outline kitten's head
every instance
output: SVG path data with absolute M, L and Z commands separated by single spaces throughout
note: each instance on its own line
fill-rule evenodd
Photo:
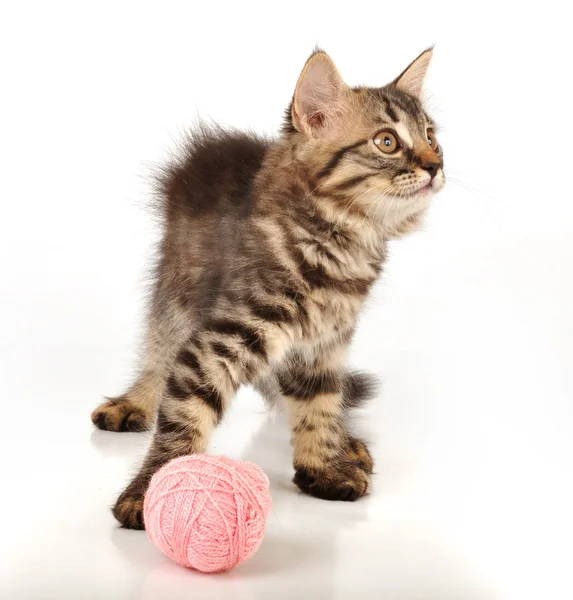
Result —
M 440 190 L 445 182 L 442 150 L 437 139 L 435 124 L 424 110 L 421 101 L 422 86 L 432 55 L 432 49 L 428 49 L 417 58 L 391 83 L 381 88 L 350 87 L 344 82 L 331 58 L 322 51 L 315 52 L 308 60 L 299 78 L 292 103 L 288 110 L 285 131 L 296 139 L 297 156 L 310 166 L 316 177 L 316 184 L 321 192 L 352 199 L 356 209 L 364 211 L 375 205 L 370 214 L 378 213 L 391 228 L 424 210 L 433 194 Z

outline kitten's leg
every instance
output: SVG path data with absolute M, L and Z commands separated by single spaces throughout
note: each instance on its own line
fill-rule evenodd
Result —
M 164 464 L 174 458 L 187 454 L 205 452 L 213 429 L 220 420 L 239 386 L 265 364 L 261 357 L 253 355 L 254 350 L 249 350 L 236 342 L 227 344 L 219 341 L 212 344 L 192 342 L 185 344 L 177 356 L 167 380 L 158 410 L 155 434 L 149 451 L 139 472 L 118 499 L 112 513 L 124 528 L 144 529 L 142 512 L 144 496 L 152 475 Z M 228 332 L 224 337 L 236 339 L 235 330 L 226 325 Z
M 158 402 L 164 387 L 168 368 L 181 344 L 188 334 L 188 330 L 180 324 L 186 322 L 184 315 L 177 315 L 164 310 L 154 310 L 150 318 L 147 338 L 145 362 L 143 372 L 136 382 L 121 396 L 108 399 L 94 410 L 91 415 L 91 420 L 99 429 L 113 431 L 142 431 L 151 429 L 154 421 Z
M 324 499 L 353 501 L 366 494 L 368 487 L 368 476 L 373 471 L 373 461 L 365 443 L 349 434 L 346 424 L 345 380 L 342 365 L 345 352 L 343 347 L 334 347 L 322 351 L 312 360 L 305 359 L 301 356 L 277 376 L 281 391 L 286 401 L 293 432 L 294 459 L 295 473 L 294 482 L 303 492 Z

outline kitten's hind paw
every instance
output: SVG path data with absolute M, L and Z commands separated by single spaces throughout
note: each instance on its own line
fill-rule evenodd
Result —
M 151 423 L 146 414 L 143 410 L 134 404 L 125 395 L 118 398 L 113 398 L 102 404 L 92 412 L 91 419 L 95 426 L 102 430 L 121 432 L 140 432 L 150 429 Z

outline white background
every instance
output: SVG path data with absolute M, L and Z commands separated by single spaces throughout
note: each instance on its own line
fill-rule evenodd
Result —
M 2 487 L 0 541 L 0 599 L 87 598 L 366 598 L 458 600 L 572 599 L 573 529 L 573 209 L 571 185 L 570 21 L 560 3 L 495 2 L 377 2 L 198 2 L 4 2 L 0 14 L 0 368 Z M 198 116 L 270 133 L 276 131 L 305 59 L 317 42 L 332 55 L 349 84 L 382 85 L 396 76 L 420 51 L 435 41 L 437 46 L 427 85 L 430 109 L 439 121 L 450 183 L 435 201 L 425 231 L 393 244 L 387 270 L 362 320 L 352 360 L 385 379 L 380 395 L 357 419 L 357 427 L 371 438 L 378 467 L 369 497 L 354 504 L 328 503 L 300 496 L 292 486 L 288 434 L 282 414 L 270 414 L 253 392 L 244 391 L 213 441 L 212 452 L 258 461 L 271 478 L 274 505 L 265 542 L 256 557 L 225 576 L 202 576 L 170 564 L 140 532 L 118 531 L 108 509 L 144 450 L 147 436 L 94 431 L 88 416 L 104 394 L 118 394 L 129 382 L 137 354 L 147 261 L 157 232 L 145 207 L 149 168 Z

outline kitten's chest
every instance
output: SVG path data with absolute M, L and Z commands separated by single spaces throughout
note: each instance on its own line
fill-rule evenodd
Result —
M 334 291 L 316 290 L 308 298 L 306 327 L 304 327 L 304 339 L 315 342 L 326 342 L 354 328 L 361 309 L 364 303 L 365 297 L 359 297 L 354 295 L 342 294 Z
M 382 253 L 359 248 L 354 252 L 315 252 L 312 262 L 308 257 L 301 261 L 301 274 L 306 284 L 306 310 L 307 322 L 306 333 L 308 337 L 316 341 L 333 337 L 354 328 L 357 318 L 371 289 L 378 277 L 382 267 L 383 259 Z

